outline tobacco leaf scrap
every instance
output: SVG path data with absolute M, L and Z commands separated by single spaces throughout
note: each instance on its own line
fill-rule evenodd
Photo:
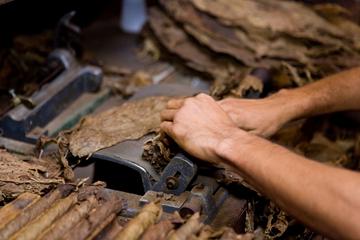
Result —
M 112 146 L 118 143 L 126 140 L 137 139 L 149 133 L 157 130 L 160 125 L 160 112 L 165 108 L 166 104 L 170 99 L 170 97 L 161 96 L 157 97 L 149 97 L 144 99 L 125 103 L 118 107 L 113 108 L 96 115 L 85 117 L 69 136 L 69 149 L 74 156 L 81 157 L 88 156 L 101 149 Z
M 62 172 L 61 167 L 55 159 L 40 159 L 30 156 L 26 157 L 9 153 L 5 150 L 0 150 L 0 194 L 7 199 L 12 199 L 25 192 L 29 192 L 37 194 L 43 194 L 48 189 L 66 181 L 61 176 Z

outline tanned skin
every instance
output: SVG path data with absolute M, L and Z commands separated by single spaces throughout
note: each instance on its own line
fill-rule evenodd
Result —
M 267 98 L 259 100 L 227 99 L 217 102 L 207 95 L 201 94 L 191 98 L 170 101 L 161 115 L 162 119 L 161 128 L 170 136 L 186 151 L 197 158 L 214 163 L 225 163 L 234 166 L 246 180 L 250 184 L 296 218 L 315 230 L 333 239 L 360 239 L 360 173 L 329 166 L 309 160 L 263 138 L 273 134 L 286 123 L 290 121 L 319 114 L 349 110 L 360 110 L 360 67 L 327 78 L 304 87 L 291 90 L 283 90 Z

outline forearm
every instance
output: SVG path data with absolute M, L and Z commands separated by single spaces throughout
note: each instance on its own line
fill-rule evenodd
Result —
M 284 113 L 283 113 L 289 121 L 292 120 L 320 114 L 327 113 L 350 110 L 360 110 L 360 68 L 356 68 L 342 72 L 338 74 L 330 76 L 319 81 L 307 85 L 303 87 L 290 90 L 281 91 L 268 99 L 270 100 L 277 101 L 283 105 Z
M 353 238 L 360 237 L 360 226 L 357 219 L 360 219 L 360 179 L 359 174 L 324 165 L 313 161 L 308 160 L 289 151 L 284 148 L 252 135 L 245 134 L 240 130 L 230 139 L 225 139 L 219 148 L 218 153 L 220 157 L 237 167 L 246 180 L 261 192 L 270 198 L 286 211 L 313 228 L 334 238 Z

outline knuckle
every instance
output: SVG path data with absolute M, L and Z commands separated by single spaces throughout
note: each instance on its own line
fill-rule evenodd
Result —
M 161 112 L 160 114 L 160 118 L 163 119 L 166 117 L 166 113 L 165 112 Z
M 175 100 L 169 100 L 166 105 L 168 107 L 172 106 L 173 105 L 174 105 Z
M 200 99 L 204 99 L 209 97 L 207 94 L 203 93 L 199 93 L 196 97 Z
M 193 103 L 193 98 L 188 98 L 184 100 L 184 105 L 188 105 Z

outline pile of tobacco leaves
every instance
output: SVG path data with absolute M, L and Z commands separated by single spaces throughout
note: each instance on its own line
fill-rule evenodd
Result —
M 11 153 L 3 149 L 0 149 L 0 206 L 4 203 L 12 200 L 24 192 L 32 193 L 42 195 L 44 194 L 58 185 L 66 181 L 63 174 L 64 169 L 57 157 L 52 155 L 36 157 L 34 156 L 27 156 Z
M 214 80 L 212 91 L 213 97 L 222 98 L 229 95 L 242 97 L 251 89 L 262 92 L 263 88 L 256 81 L 247 79 L 247 75 L 258 68 L 265 69 L 271 73 L 272 78 L 270 84 L 271 92 L 284 87 L 293 87 L 300 86 L 336 72 L 359 65 L 359 51 L 360 27 L 351 21 L 346 10 L 337 5 L 316 5 L 311 8 L 300 3 L 292 1 L 262 0 L 178 0 L 169 1 L 158 0 L 158 4 L 149 8 L 149 26 L 145 34 L 147 46 L 149 41 L 160 48 L 160 55 L 176 61 Z

